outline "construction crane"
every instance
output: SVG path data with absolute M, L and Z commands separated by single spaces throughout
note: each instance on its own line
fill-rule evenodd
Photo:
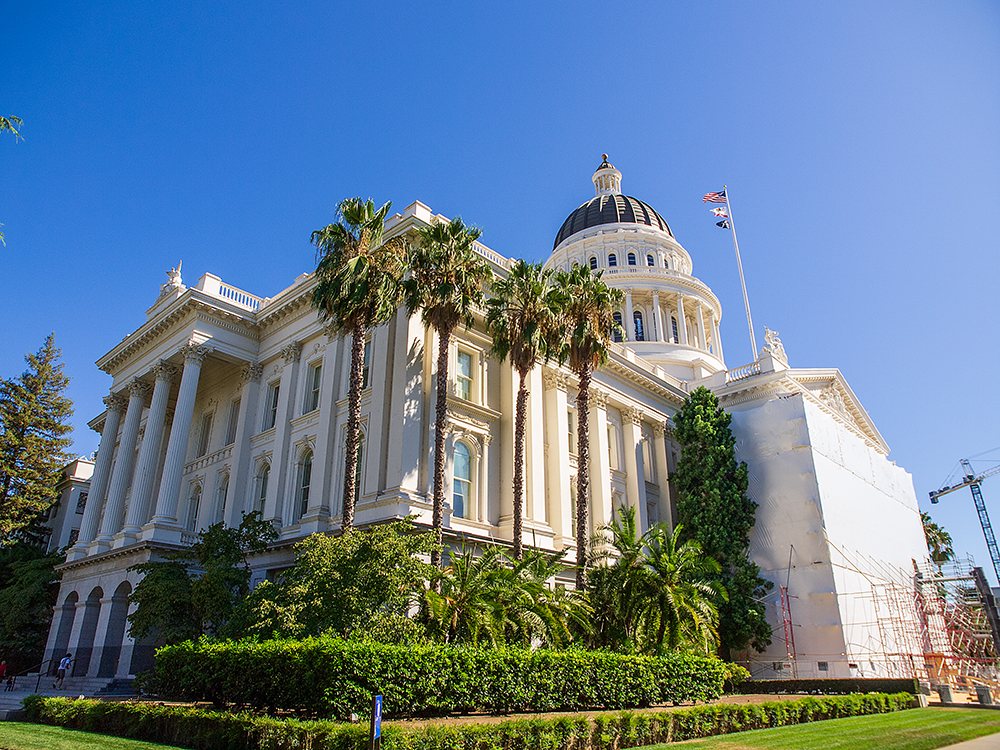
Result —
M 938 503 L 940 497 L 965 487 L 970 488 L 983 530 L 987 545 L 998 581 L 1000 583 L 1000 554 L 981 492 L 980 484 L 983 479 L 1000 473 L 1000 465 L 976 474 L 968 459 L 961 459 L 960 463 L 965 473 L 965 477 L 960 483 L 942 488 L 936 491 L 931 491 L 929 494 L 932 505 Z

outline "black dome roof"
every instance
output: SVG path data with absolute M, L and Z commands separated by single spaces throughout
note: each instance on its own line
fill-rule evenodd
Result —
M 599 225 L 619 223 L 632 223 L 646 225 L 663 231 L 673 236 L 665 220 L 649 205 L 633 197 L 617 194 L 606 194 L 597 196 L 579 207 L 568 216 L 556 236 L 553 249 L 559 246 L 565 239 L 582 230 Z

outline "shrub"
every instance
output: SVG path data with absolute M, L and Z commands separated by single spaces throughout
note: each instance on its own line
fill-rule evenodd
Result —
M 421 727 L 382 726 L 384 750 L 596 750 L 611 750 L 826 719 L 896 711 L 912 706 L 913 696 L 903 693 L 895 695 L 877 694 L 811 698 L 754 705 L 711 705 L 665 712 L 599 714 L 592 717 L 572 716 L 510 720 L 494 724 L 438 724 Z M 197 750 L 287 750 L 294 747 L 315 750 L 368 750 L 368 726 L 324 721 L 301 721 L 132 702 L 119 703 L 30 696 L 23 701 L 29 721 L 135 739 L 168 743 Z
M 163 697 L 212 702 L 217 705 L 301 711 L 313 716 L 346 718 L 352 713 L 367 715 L 371 694 L 383 694 L 386 718 L 476 711 L 503 712 L 643 707 L 655 704 L 715 699 L 721 694 L 727 667 L 716 659 L 690 655 L 640 656 L 571 650 L 484 649 L 421 644 L 403 646 L 323 637 L 300 640 L 186 642 L 158 650 L 152 689 Z

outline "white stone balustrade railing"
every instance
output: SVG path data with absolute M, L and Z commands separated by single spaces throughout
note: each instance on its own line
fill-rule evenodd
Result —
M 214 463 L 227 459 L 232 455 L 233 445 L 231 444 L 217 451 L 198 458 L 184 466 L 184 475 L 201 469 Z
M 752 363 L 727 371 L 726 376 L 726 383 L 734 382 L 761 374 L 761 365 L 760 360 Z
M 194 288 L 206 294 L 224 299 L 236 306 L 251 311 L 257 311 L 264 299 L 239 289 L 222 281 L 220 277 L 206 272 L 199 280 Z
M 506 270 L 510 270 L 510 260 L 495 252 L 478 242 L 474 242 L 474 249 L 481 255 Z
M 188 546 L 195 544 L 198 540 L 198 534 L 192 532 L 186 531 L 181 531 L 181 543 Z

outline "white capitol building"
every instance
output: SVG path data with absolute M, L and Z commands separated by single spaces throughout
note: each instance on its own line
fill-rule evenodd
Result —
M 739 458 L 750 465 L 750 495 L 760 504 L 750 554 L 775 587 L 766 600 L 774 640 L 767 652 L 744 657 L 754 676 L 842 677 L 909 674 L 872 593 L 876 587 L 903 586 L 927 553 L 910 475 L 887 459 L 888 447 L 838 369 L 790 369 L 781 343 L 772 332 L 756 362 L 727 370 L 719 328 L 723 309 L 710 288 L 694 276 L 691 256 L 653 207 L 621 193 L 621 173 L 605 160 L 592 177 L 597 195 L 572 212 L 560 229 L 546 267 L 588 264 L 627 295 L 621 317 L 627 339 L 612 346 L 611 362 L 593 377 L 590 417 L 591 523 L 606 523 L 617 506 L 634 506 L 643 526 L 676 518 L 669 478 L 679 454 L 669 422 L 692 388 L 707 385 L 732 414 Z M 279 529 L 280 541 L 253 561 L 255 582 L 276 575 L 291 562 L 293 544 L 310 533 L 339 530 L 350 343 L 327 332 L 310 303 L 315 278 L 307 272 L 272 297 L 260 298 L 207 273 L 189 288 L 175 270 L 146 314 L 146 322 L 96 362 L 114 381 L 103 410 L 89 425 L 102 435 L 85 503 L 69 496 L 63 504 L 83 512 L 65 565 L 45 658 L 71 651 L 80 677 L 123 678 L 150 667 L 154 642 L 134 642 L 127 633 L 128 598 L 138 578 L 129 568 L 194 541 L 197 531 L 219 521 L 237 525 L 243 512 L 258 510 Z M 366 348 L 357 524 L 413 516 L 430 526 L 435 388 L 434 333 L 401 309 L 391 322 L 375 329 Z M 446 541 L 510 543 L 512 536 L 513 414 L 518 378 L 509 365 L 487 356 L 491 342 L 481 321 L 453 336 L 448 400 L 447 479 L 454 500 L 445 513 Z M 525 471 L 524 544 L 574 551 L 575 379 L 569 370 L 548 363 L 531 372 Z M 417 201 L 387 221 L 387 235 L 401 235 L 441 218 Z M 496 274 L 505 274 L 513 260 L 477 244 Z

